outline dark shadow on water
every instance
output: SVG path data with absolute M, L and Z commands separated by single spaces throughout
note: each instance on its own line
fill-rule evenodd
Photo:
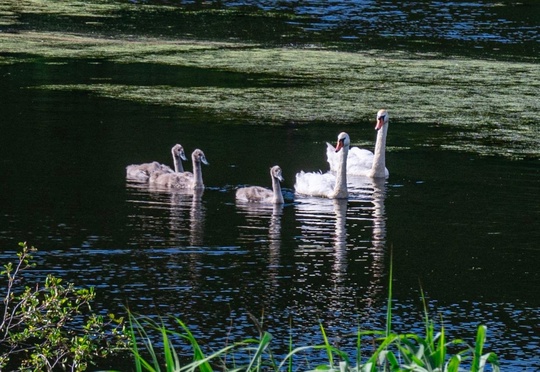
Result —
M 315 84 L 312 80 L 303 79 L 296 77 L 285 77 L 278 75 L 255 73 L 239 73 L 231 71 L 222 71 L 210 68 L 201 68 L 148 63 L 121 63 L 110 61 L 106 59 L 88 59 L 58 58 L 44 62 L 41 57 L 36 60 L 34 56 L 26 54 L 6 54 L 6 57 L 36 61 L 18 63 L 16 69 L 5 75 L 6 81 L 21 86 L 27 85 L 31 86 L 65 84 L 102 84 L 138 86 L 151 86 L 185 87 L 246 88 L 252 87 L 259 88 L 271 88 L 311 86 Z

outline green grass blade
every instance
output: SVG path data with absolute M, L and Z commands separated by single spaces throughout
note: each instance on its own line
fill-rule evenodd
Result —
M 459 372 L 459 368 L 461 363 L 461 357 L 460 355 L 456 355 L 452 357 L 447 364 L 446 368 L 446 372 Z
M 292 366 L 291 361 L 292 361 L 292 357 L 298 354 L 303 351 L 308 350 L 315 349 L 318 347 L 314 346 L 301 346 L 303 347 L 299 347 L 295 348 L 288 353 L 283 360 L 278 366 L 278 371 L 282 369 L 285 364 L 286 363 Z
M 355 363 L 356 361 L 356 367 L 359 368 L 360 366 L 362 355 L 362 349 L 361 344 L 362 338 L 362 334 L 360 326 L 360 324 L 358 321 L 358 328 L 356 340 L 356 358 Z
M 167 333 L 167 332 L 164 326 L 163 326 L 159 328 L 162 336 L 163 348 L 166 366 L 166 370 L 169 372 L 173 371 L 172 357 L 170 348 L 169 339 Z
M 237 345 L 234 346 L 231 345 L 219 350 L 212 354 L 204 358 L 199 360 L 195 360 L 191 363 L 180 368 L 177 372 L 193 372 L 197 371 L 200 372 L 200 367 L 208 363 L 212 360 L 221 356 L 227 353 L 236 347 Z M 228 372 L 232 372 L 239 369 L 223 369 Z M 241 370 L 245 370 L 243 367 Z
M 150 363 L 149 363 L 145 360 L 143 360 L 143 363 L 148 370 L 151 371 L 159 372 L 161 371 L 158 360 L 157 355 L 153 347 L 153 343 L 149 337 L 147 337 L 145 343 L 147 350 L 151 356 L 154 367 L 151 367 Z
M 255 353 L 248 366 L 247 371 L 251 371 L 254 365 L 257 364 L 259 368 L 256 369 L 260 369 L 260 364 L 261 358 L 264 351 L 268 346 L 269 345 L 272 338 L 271 334 L 267 332 L 266 331 L 260 341 L 259 345 Z
M 390 335 L 391 331 L 392 307 L 392 294 L 393 286 L 392 288 L 393 276 L 393 251 L 391 248 L 390 257 L 389 279 L 388 294 L 387 306 L 386 325 L 386 334 L 387 338 Z
M 156 353 L 152 345 L 151 340 L 140 321 L 139 322 L 130 312 L 129 314 L 130 329 L 132 342 L 132 350 L 135 360 L 135 367 L 137 372 L 141 372 L 144 370 L 150 372 L 158 372 L 160 369 Z M 137 345 L 137 334 L 147 352 L 150 356 L 152 360 L 152 364 L 145 359 L 141 353 Z M 146 322 L 152 323 L 150 319 L 146 319 Z
M 288 355 L 291 355 L 291 353 L 293 350 L 293 341 L 292 322 L 292 317 L 290 318 L 289 327 L 289 351 Z M 290 358 L 285 359 L 288 360 L 288 372 L 292 372 L 293 368 L 293 360 L 294 359 Z
M 447 349 L 445 331 L 444 326 L 441 318 L 441 330 L 438 341 L 437 346 L 430 358 L 435 368 L 436 367 L 442 368 L 444 364 L 446 359 Z
M 397 348 L 400 352 L 402 356 L 408 364 L 413 364 L 420 367 L 423 367 L 427 364 L 423 362 L 421 358 L 426 355 L 424 355 L 425 348 L 422 345 L 414 348 L 410 347 L 405 347 L 398 344 Z
M 393 352 L 389 351 L 384 354 L 385 355 L 385 359 L 389 362 L 391 370 L 394 371 L 396 371 L 400 369 L 399 361 L 398 360 L 394 354 Z
M 203 352 L 195 338 L 185 323 L 184 323 L 179 319 L 175 317 L 176 322 L 179 324 L 186 334 L 187 339 L 189 340 L 193 348 L 194 356 L 194 361 L 199 361 L 206 360 Z M 206 361 L 199 366 L 200 372 L 213 372 L 211 365 Z
M 431 321 L 430 321 L 427 302 L 421 284 L 420 286 L 420 291 L 423 307 L 424 317 L 424 321 L 426 336 L 426 340 L 429 345 L 433 344 L 433 325 Z
M 322 335 L 323 335 L 324 344 L 326 348 L 328 358 L 329 362 L 329 365 L 333 367 L 334 365 L 333 358 L 332 347 L 330 344 L 323 326 L 321 322 L 319 320 L 319 323 Z
M 496 354 L 492 352 L 483 356 L 484 360 L 485 358 L 484 364 L 489 363 L 491 364 L 492 370 L 494 372 L 500 372 L 500 366 L 498 358 Z
M 129 335 L 131 342 L 131 351 L 134 356 L 135 367 L 135 371 L 138 372 L 142 372 L 141 360 L 142 358 L 138 348 L 137 343 L 136 333 L 134 327 L 134 322 L 138 323 L 131 312 L 128 309 Z
M 377 365 L 377 363 L 381 354 L 388 346 L 397 340 L 397 336 L 393 334 L 390 334 L 383 339 L 381 344 L 377 349 L 374 354 L 370 357 L 366 363 L 366 364 L 370 364 L 372 365 L 372 369 L 370 370 L 374 371 Z
M 170 341 L 166 327 L 163 324 L 160 328 L 160 333 L 161 331 L 163 345 L 166 368 L 167 372 L 172 372 L 180 370 L 180 362 L 177 354 L 175 351 L 173 346 Z
M 473 358 L 471 366 L 471 372 L 480 372 L 484 369 L 481 367 L 481 360 L 483 348 L 485 343 L 487 327 L 483 325 L 478 326 L 476 341 L 473 354 Z

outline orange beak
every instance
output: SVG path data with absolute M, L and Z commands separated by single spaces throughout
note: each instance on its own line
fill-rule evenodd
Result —
M 343 140 L 338 140 L 335 150 L 336 154 L 343 146 Z
M 379 118 L 377 118 L 377 122 L 375 128 L 375 130 L 378 130 L 382 128 L 384 124 L 384 116 L 383 116 Z

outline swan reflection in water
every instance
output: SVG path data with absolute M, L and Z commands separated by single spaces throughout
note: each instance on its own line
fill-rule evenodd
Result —
M 183 237 L 185 230 L 183 229 L 178 230 L 178 226 L 182 226 L 186 224 L 186 220 L 189 221 L 189 246 L 202 246 L 204 243 L 204 229 L 205 213 L 206 211 L 202 204 L 202 198 L 204 190 L 200 189 L 198 190 L 194 190 L 189 193 L 175 192 L 171 192 L 171 201 L 170 205 L 171 209 L 170 227 L 170 231 L 178 231 L 179 237 Z M 189 207 L 189 214 L 185 214 L 185 210 Z
M 204 254 L 204 237 L 206 213 L 206 208 L 202 201 L 204 190 L 191 190 L 187 192 L 180 190 L 165 189 L 148 185 L 139 185 L 128 184 L 127 190 L 129 195 L 128 202 L 134 206 L 134 212 L 128 216 L 133 222 L 131 235 L 132 244 L 137 247 L 137 252 L 143 259 L 138 262 L 148 282 L 153 283 L 156 287 L 151 290 L 157 302 L 165 303 L 168 298 L 156 298 L 162 294 L 166 294 L 171 290 L 177 291 L 181 289 L 188 292 L 196 293 L 202 284 L 200 263 Z
M 260 242 L 268 246 L 268 277 L 271 284 L 268 288 L 277 288 L 277 280 L 279 272 L 280 262 L 280 254 L 282 238 L 281 231 L 281 223 L 284 205 L 282 204 L 265 204 L 244 202 L 236 200 L 236 204 L 237 210 L 247 218 L 245 224 L 238 226 L 240 233 L 239 242 L 244 242 L 249 243 L 256 242 Z
M 299 269 L 297 279 L 299 293 L 312 298 L 312 302 L 318 302 L 329 314 L 350 311 L 351 303 L 361 302 L 365 308 L 371 308 L 375 300 L 382 295 L 382 280 L 384 273 L 384 257 L 386 245 L 386 219 L 384 206 L 385 194 L 385 180 L 358 176 L 348 176 L 349 200 L 331 200 L 319 198 L 303 197 L 297 198 L 296 215 L 300 230 L 296 255 Z
M 367 245 L 367 253 L 371 262 L 369 266 L 371 275 L 369 284 L 366 288 L 364 300 L 367 308 L 371 308 L 377 298 L 382 297 L 386 298 L 386 293 L 382 293 L 384 284 L 383 280 L 385 271 L 384 261 L 385 253 L 387 249 L 386 234 L 387 236 L 385 207 L 386 187 L 386 183 L 385 179 L 379 178 L 369 178 L 358 176 L 349 176 L 348 186 L 353 196 L 350 201 L 350 206 L 353 210 L 356 203 L 368 212 L 368 218 L 372 223 L 371 237 L 370 244 Z M 352 216 L 348 219 L 354 220 L 356 216 Z
M 146 247 L 167 246 L 201 246 L 204 241 L 204 224 L 206 210 L 202 202 L 204 190 L 174 190 L 152 185 L 127 183 L 128 197 L 127 201 L 136 209 L 128 217 L 134 222 L 128 226 L 133 227 L 134 231 L 132 235 L 133 243 L 142 248 Z
M 329 259 L 318 256 L 331 256 L 332 264 L 331 272 L 335 281 L 339 281 L 347 269 L 347 232 L 346 228 L 347 210 L 348 203 L 347 199 L 334 199 L 310 198 L 297 198 L 296 215 L 297 220 L 300 224 L 301 233 L 299 238 L 300 240 L 297 251 L 297 255 L 307 259 L 300 265 L 310 265 L 315 263 L 315 272 L 306 268 L 300 271 L 310 275 L 321 276 L 324 274 L 319 272 Z

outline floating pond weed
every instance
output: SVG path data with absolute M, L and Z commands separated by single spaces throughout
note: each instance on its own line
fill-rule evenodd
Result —
M 165 66 L 172 76 L 182 68 L 195 68 L 225 77 L 232 72 L 245 78 L 231 86 L 206 85 L 200 86 L 177 86 L 172 79 L 171 84 L 147 86 L 115 83 L 113 75 L 109 84 L 95 83 L 48 84 L 28 88 L 67 91 L 84 91 L 101 97 L 196 110 L 219 117 L 228 115 L 265 124 L 279 124 L 285 122 L 307 123 L 324 121 L 338 125 L 369 119 L 374 107 L 391 107 L 397 122 L 401 121 L 448 127 L 448 136 L 436 144 L 442 148 L 521 158 L 539 156 L 540 146 L 538 133 L 540 105 L 536 93 L 540 88 L 540 65 L 534 63 L 475 60 L 461 57 L 449 58 L 370 50 L 353 53 L 311 48 L 262 48 L 254 44 L 211 42 L 175 42 L 156 39 L 113 40 L 44 33 L 26 33 L 22 35 L 0 35 L 3 47 L 7 53 L 25 53 L 27 58 L 68 59 L 89 59 L 122 65 Z M 9 59 L 4 59 L 3 63 L 15 63 Z

